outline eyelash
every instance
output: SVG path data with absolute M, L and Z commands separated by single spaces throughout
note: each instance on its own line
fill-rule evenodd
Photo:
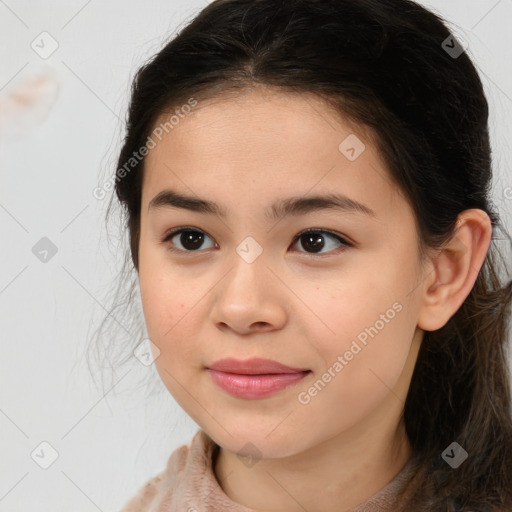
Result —
M 329 230 L 317 228 L 311 228 L 298 233 L 291 244 L 294 245 L 299 241 L 302 236 L 309 234 L 327 234 L 337 239 L 342 245 L 342 247 L 325 253 L 309 253 L 305 251 L 296 251 L 301 253 L 310 255 L 314 258 L 322 258 L 333 254 L 337 254 L 344 251 L 348 248 L 353 246 L 353 244 L 349 242 L 344 238 L 338 234 Z M 174 228 L 166 232 L 161 243 L 165 243 L 175 236 L 184 232 L 195 232 L 206 235 L 211 238 L 207 233 L 197 228 L 187 227 L 182 227 L 178 228 Z M 175 248 L 168 244 L 167 250 L 174 253 L 184 254 L 191 253 L 200 253 L 202 250 L 191 251 L 187 251 Z

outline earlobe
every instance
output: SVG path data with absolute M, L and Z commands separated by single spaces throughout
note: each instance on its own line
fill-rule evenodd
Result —
M 432 261 L 432 268 L 424 283 L 420 293 L 424 293 L 418 319 L 418 327 L 425 331 L 435 331 L 444 326 L 460 307 L 471 291 L 486 257 L 492 237 L 492 226 L 490 218 L 482 209 L 470 209 L 460 213 L 455 232 L 451 239 L 438 251 Z

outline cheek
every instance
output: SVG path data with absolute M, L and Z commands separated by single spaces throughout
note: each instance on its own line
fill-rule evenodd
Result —
M 332 324 L 337 335 L 318 336 L 316 349 L 322 356 L 326 370 L 341 376 L 343 380 L 347 380 L 346 385 L 357 387 L 365 387 L 368 382 L 376 378 L 372 371 L 386 382 L 395 378 L 402 370 L 408 355 L 414 331 L 413 326 L 407 321 L 408 315 L 406 308 L 403 304 L 396 302 L 389 308 L 387 303 L 381 307 L 370 305 L 354 314 L 349 311 L 332 318 Z M 389 382 L 390 386 L 396 382 Z
M 139 276 L 139 280 L 142 308 L 146 325 L 150 338 L 154 338 L 158 345 L 162 341 L 167 331 L 178 319 L 176 304 L 177 299 L 163 280 L 154 273 L 149 270 L 140 268 Z
M 204 312 L 200 298 L 206 290 L 195 288 L 192 283 L 177 272 L 165 273 L 153 270 L 166 267 L 147 264 L 141 266 L 139 274 L 139 283 L 143 313 L 148 336 L 158 348 L 160 352 L 155 361 L 156 368 L 167 387 L 172 393 L 179 392 L 180 386 L 174 381 L 185 382 L 187 375 L 187 369 L 198 365 L 199 339 L 196 332 L 198 327 L 202 323 L 200 317 Z
M 327 431 L 337 431 L 351 427 L 385 402 L 394 399 L 390 395 L 390 390 L 395 389 L 406 366 L 413 333 L 406 319 L 407 312 L 405 307 L 376 334 L 367 323 L 368 332 L 357 328 L 352 332 L 347 332 L 337 338 L 337 342 L 328 344 L 324 341 L 318 344 L 317 350 L 325 364 L 324 368 L 318 368 L 314 379 L 308 385 L 297 390 L 298 407 L 307 417 L 314 418 L 322 417 Z M 361 333 L 368 334 L 367 337 L 357 335 Z
M 309 290 L 309 301 L 319 318 L 311 319 L 310 341 L 323 362 L 323 368 L 319 368 L 317 376 L 329 386 L 340 401 L 345 401 L 355 407 L 362 407 L 366 396 L 370 401 L 386 394 L 397 382 L 403 370 L 408 357 L 416 325 L 415 321 L 416 307 L 408 293 L 412 287 L 414 270 L 403 262 L 395 268 L 387 268 L 385 272 L 372 271 L 356 272 L 343 276 L 336 282 L 332 280 L 326 281 L 325 286 L 314 289 L 314 295 Z
M 139 284 L 142 306 L 148 334 L 154 337 L 156 341 L 164 342 L 180 327 L 179 320 L 191 309 L 193 298 L 189 292 L 191 288 L 190 283 L 186 283 L 178 270 L 172 269 L 165 257 L 165 250 L 148 247 L 141 243 L 139 255 Z
M 180 331 L 185 323 L 181 320 L 186 313 L 185 309 L 186 303 L 183 297 L 178 294 L 175 287 L 171 287 L 166 281 L 141 271 L 139 280 L 142 308 L 148 336 L 161 352 L 155 362 L 157 367 L 164 365 L 169 368 L 176 359 L 183 345 L 177 341 L 182 335 Z

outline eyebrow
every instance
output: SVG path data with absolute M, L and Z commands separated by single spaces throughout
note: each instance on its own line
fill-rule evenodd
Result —
M 291 197 L 279 200 L 271 205 L 264 213 L 265 218 L 276 220 L 288 215 L 296 216 L 303 215 L 316 211 L 331 209 L 352 213 L 357 213 L 376 218 L 376 212 L 369 207 L 342 194 L 331 194 L 324 195 Z M 209 200 L 183 195 L 173 190 L 165 189 L 160 192 L 149 202 L 148 211 L 157 209 L 178 208 L 204 214 L 214 214 L 224 219 L 228 218 L 228 211 L 219 205 Z

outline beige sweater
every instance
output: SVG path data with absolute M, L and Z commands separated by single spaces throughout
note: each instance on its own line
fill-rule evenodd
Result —
M 171 454 L 165 470 L 148 481 L 124 506 L 120 512 L 256 512 L 231 500 L 224 492 L 216 480 L 212 467 L 212 457 L 216 455 L 218 447 L 203 430 L 199 430 L 188 445 L 181 446 Z M 414 463 L 411 459 L 391 482 L 364 502 L 353 508 L 348 512 L 392 512 L 396 511 L 395 500 L 396 496 L 405 486 L 414 469 Z

